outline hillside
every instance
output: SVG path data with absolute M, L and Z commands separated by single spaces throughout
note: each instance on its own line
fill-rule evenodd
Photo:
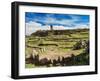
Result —
M 73 56 L 77 57 L 81 57 L 79 55 L 83 53 L 84 50 L 86 50 L 86 43 L 89 39 L 89 29 L 72 29 L 70 30 L 39 30 L 33 33 L 29 36 L 26 36 L 26 40 L 25 44 L 26 48 L 25 53 L 26 59 L 30 58 L 31 56 L 33 57 L 37 55 L 38 55 L 38 60 L 43 60 L 44 58 L 50 61 L 51 62 L 55 61 L 53 60 L 59 60 L 57 59 L 63 60 L 61 59 L 68 58 Z M 34 66 L 34 62 L 33 61 L 33 65 L 28 65 L 31 63 L 28 63 L 26 64 L 26 68 L 28 67 L 32 67 Z M 85 63 L 85 64 L 89 64 L 90 63 Z M 77 65 L 75 64 L 70 64 L 73 65 Z M 90 59 L 85 59 L 88 60 Z M 59 62 L 58 65 L 59 67 Z M 27 62 L 27 60 L 25 61 Z M 82 64 L 84 65 L 84 63 Z M 51 64 L 50 66 L 52 66 Z M 35 66 L 36 68 L 36 65 Z

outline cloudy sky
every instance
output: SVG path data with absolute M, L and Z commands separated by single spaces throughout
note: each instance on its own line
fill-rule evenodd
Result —
M 68 14 L 60 14 L 46 13 L 40 13 L 26 12 L 25 15 L 25 21 L 26 31 L 26 35 L 29 35 L 38 30 L 50 30 L 50 25 L 53 25 L 53 29 L 56 30 L 61 30 L 70 29 L 85 28 L 89 28 L 89 15 L 82 15 Z

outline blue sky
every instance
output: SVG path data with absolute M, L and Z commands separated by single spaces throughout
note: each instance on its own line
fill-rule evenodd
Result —
M 76 14 L 78 15 L 72 14 L 61 14 L 47 13 L 38 13 L 30 12 L 26 12 L 25 15 L 26 30 L 26 34 L 30 34 L 36 31 L 37 30 L 43 30 L 48 29 L 49 31 L 49 26 L 52 25 L 55 27 L 53 28 L 57 30 L 58 29 L 69 29 L 84 28 L 89 28 L 89 18 L 90 20 L 89 15 L 80 15 Z

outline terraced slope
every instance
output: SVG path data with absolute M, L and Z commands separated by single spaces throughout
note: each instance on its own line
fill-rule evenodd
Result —
M 41 31 L 37 31 L 31 35 L 30 36 L 26 36 L 26 40 L 25 44 L 26 48 L 25 49 L 25 53 L 26 59 L 30 57 L 31 55 L 35 56 L 33 55 L 39 55 L 39 60 L 44 59 L 42 58 L 47 58 L 49 60 L 54 61 L 52 60 L 56 60 L 60 57 L 62 60 L 62 57 L 67 58 L 67 57 L 71 57 L 73 55 L 77 56 L 81 54 L 85 49 L 86 48 L 82 47 L 79 49 L 73 50 L 73 47 L 79 42 L 83 42 L 80 44 L 85 44 L 83 43 L 89 40 L 89 29 L 74 29 L 72 30 L 52 30 L 54 31 L 47 30 Z M 29 64 L 30 65 L 26 64 L 26 68 L 28 67 L 35 67 L 33 63 L 33 66 L 29 63 Z

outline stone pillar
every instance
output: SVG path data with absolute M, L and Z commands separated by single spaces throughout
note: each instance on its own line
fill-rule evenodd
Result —
M 54 26 L 50 25 L 50 30 L 53 31 L 53 27 Z

